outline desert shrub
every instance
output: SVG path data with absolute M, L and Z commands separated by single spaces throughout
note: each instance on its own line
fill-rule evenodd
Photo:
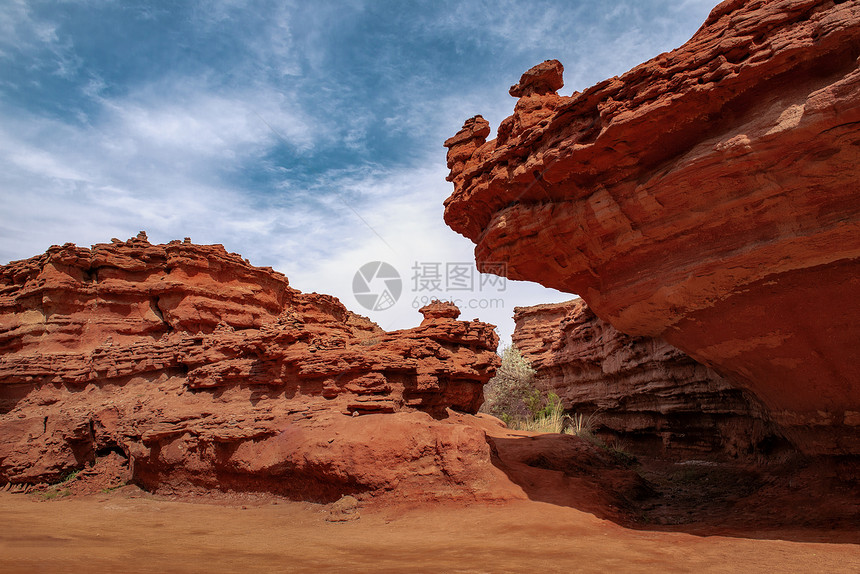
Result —
M 543 409 L 544 401 L 543 394 L 537 389 L 533 389 L 522 399 L 528 411 L 530 418 L 534 419 L 539 417 Z
M 626 466 L 630 466 L 637 462 L 636 456 L 629 452 L 625 441 L 619 439 L 615 439 L 604 445 L 605 450 L 611 454 L 616 460 L 618 462 Z
M 76 481 L 82 469 L 75 469 L 64 476 L 61 480 L 59 484 L 64 484 Z
M 542 401 L 544 406 L 533 417 L 514 421 L 513 425 L 508 425 L 519 430 L 523 430 L 546 433 L 562 433 L 564 429 L 566 416 L 564 413 L 564 409 L 558 396 L 553 393 L 549 393 L 548 397 Z
M 502 356 L 502 363 L 495 377 L 490 380 L 484 389 L 485 402 L 480 411 L 499 417 L 512 429 L 546 433 L 564 433 L 573 435 L 588 441 L 609 453 L 623 464 L 630 465 L 637 459 L 626 450 L 626 445 L 616 439 L 607 445 L 595 432 L 598 422 L 599 409 L 586 416 L 582 413 L 566 414 L 560 397 L 553 392 L 543 393 L 534 386 L 535 371 L 515 347 L 504 348 Z
M 610 454 L 620 463 L 628 467 L 637 461 L 636 457 L 627 450 L 627 445 L 623 440 L 616 438 L 605 441 L 594 432 L 597 424 L 599 410 L 593 412 L 586 417 L 580 413 L 576 413 L 571 416 L 565 415 L 565 420 L 563 424 L 564 433 L 573 435 L 586 440 Z
M 561 433 L 565 423 L 564 409 L 559 396 L 551 392 L 547 394 L 534 387 L 535 372 L 529 363 L 514 346 L 504 348 L 502 355 L 502 363 L 495 377 L 489 381 L 484 390 L 485 402 L 480 410 L 501 418 L 511 428 L 536 432 Z
M 496 374 L 484 387 L 485 401 L 480 411 L 497 416 L 509 424 L 518 419 L 533 417 L 529 400 L 532 395 L 538 391 L 533 386 L 535 371 L 514 345 L 503 349 L 501 365 Z
M 558 417 L 560 420 L 564 415 L 564 408 L 558 395 L 553 392 L 549 392 L 546 398 L 543 402 L 543 407 L 538 413 L 536 417 Z
M 44 485 L 44 489 L 36 494 L 43 500 L 51 500 L 65 497 L 71 495 L 71 490 L 68 486 L 73 482 L 77 480 L 82 469 L 78 469 L 70 471 L 66 474 L 58 481 L 52 484 Z
M 594 432 L 597 410 L 586 417 L 581 413 L 575 413 L 571 416 L 567 416 L 566 434 L 571 434 L 595 442 L 596 436 Z

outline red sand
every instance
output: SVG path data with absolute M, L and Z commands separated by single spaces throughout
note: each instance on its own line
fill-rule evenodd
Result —
M 0 534 L 0 571 L 7 572 L 308 572 L 355 571 L 514 572 L 532 571 L 599 572 L 860 572 L 860 545 L 787 541 L 821 539 L 826 532 L 768 532 L 765 538 L 738 538 L 631 530 L 571 508 L 529 501 L 496 505 L 396 507 L 380 505 L 360 508 L 360 520 L 343 523 L 327 522 L 328 506 L 248 498 L 244 507 L 206 504 L 155 497 L 129 486 L 111 493 L 74 497 L 44 502 L 28 495 L 1 493 L 0 506 L 3 528 Z

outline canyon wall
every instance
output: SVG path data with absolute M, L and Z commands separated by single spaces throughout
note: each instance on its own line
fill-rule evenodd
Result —
M 513 342 L 535 370 L 535 385 L 543 391 L 557 393 L 567 411 L 583 417 L 600 435 L 611 435 L 633 453 L 675 457 L 701 456 L 733 458 L 766 453 L 786 442 L 776 432 L 765 411 L 756 399 L 733 383 L 659 338 L 625 335 L 594 315 L 582 299 L 562 303 L 515 308 Z
M 350 492 L 397 490 L 405 496 L 493 496 L 492 483 L 501 474 L 490 462 L 491 450 L 480 426 L 450 422 L 452 412 L 475 413 L 483 401 L 482 388 L 499 363 L 494 326 L 480 322 L 456 320 L 460 311 L 452 304 L 435 302 L 421 309 L 424 319 L 418 327 L 387 333 L 367 319 L 349 312 L 334 296 L 299 293 L 280 272 L 254 266 L 219 245 L 193 245 L 189 240 L 154 246 L 142 232 L 137 238 L 84 248 L 69 244 L 51 247 L 45 254 L 0 267 L 0 484 L 53 482 L 104 457 L 118 455 L 128 461 L 131 478 L 148 489 L 182 491 L 211 488 L 266 491 L 305 499 L 329 499 Z
M 628 335 L 662 338 L 704 365 L 712 366 L 759 397 L 787 437 L 806 453 L 860 454 L 860 365 L 856 350 L 860 335 L 860 197 L 858 182 L 860 156 L 860 1 L 804 0 L 727 0 L 716 7 L 693 37 L 684 45 L 572 96 L 558 95 L 564 69 L 558 61 L 547 61 L 527 71 L 509 93 L 518 99 L 512 116 L 501 122 L 495 139 L 487 141 L 491 126 L 479 115 L 467 121 L 461 131 L 446 142 L 453 193 L 444 203 L 447 225 L 475 242 L 478 267 L 491 271 L 504 261 L 507 275 L 580 295 L 597 316 Z

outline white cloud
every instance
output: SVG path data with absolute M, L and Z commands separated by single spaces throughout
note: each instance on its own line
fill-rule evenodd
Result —
M 69 40 L 60 38 L 57 33 L 57 26 L 54 22 L 33 17 L 30 4 L 20 0 L 13 0 L 0 6 L 0 58 L 14 59 L 19 54 L 45 53 L 47 57 L 42 58 L 38 65 L 48 73 L 67 78 L 77 73 L 83 63 L 75 53 L 73 45 Z
M 528 55 L 533 59 L 521 70 L 512 70 L 514 83 L 527 68 L 549 58 L 559 59 L 566 66 L 564 94 L 583 89 L 613 75 L 619 75 L 662 52 L 676 48 L 686 41 L 701 24 L 714 4 L 713 0 L 658 1 L 646 2 L 627 0 L 598 3 L 563 3 L 543 1 L 522 2 L 515 0 L 504 0 L 489 7 L 484 2 L 462 2 L 448 15 L 435 23 L 439 28 L 475 35 L 478 45 L 505 46 L 508 58 L 513 54 Z
M 24 0 L 9 0 L 0 10 L 0 46 L 9 47 L 26 47 L 34 44 L 34 40 L 44 40 L 47 32 L 51 27 L 40 25 L 32 19 L 28 5 Z
M 64 164 L 61 159 L 46 151 L 26 144 L 10 150 L 8 146 L 4 146 L 8 159 L 15 167 L 32 174 L 39 174 L 50 179 L 79 181 L 84 179 L 84 174 L 71 165 Z
M 421 320 L 412 303 L 430 295 L 463 297 L 465 307 L 489 298 L 501 299 L 501 306 L 491 310 L 463 309 L 463 318 L 480 317 L 499 326 L 504 340 L 510 336 L 512 307 L 571 298 L 533 284 L 509 282 L 503 293 L 415 291 L 411 285 L 413 263 L 473 263 L 473 244 L 444 226 L 441 203 L 449 193 L 442 142 L 458 130 L 465 119 L 480 112 L 495 127 L 512 111 L 515 102 L 506 89 L 542 57 L 559 57 L 567 67 L 565 94 L 620 72 L 682 42 L 704 20 L 679 22 L 680 17 L 705 8 L 705 0 L 665 3 L 665 17 L 644 17 L 638 3 L 615 3 L 623 12 L 597 22 L 591 5 L 539 4 L 509 1 L 487 10 L 482 3 L 455 3 L 452 13 L 421 24 L 428 33 L 460 34 L 465 49 L 482 48 L 493 55 L 468 83 L 447 84 L 430 62 L 417 62 L 425 76 L 397 67 L 396 48 L 373 70 L 331 69 L 330 48 L 342 39 L 330 37 L 330 23 L 365 9 L 361 1 L 338 5 L 282 3 L 262 8 L 256 2 L 199 2 L 193 16 L 208 35 L 237 34 L 248 56 L 231 68 L 172 69 L 115 87 L 108 71 L 86 65 L 83 69 L 70 40 L 58 37 L 56 25 L 33 17 L 26 2 L 13 1 L 0 8 L 0 58 L 15 53 L 40 53 L 32 61 L 46 74 L 80 74 L 77 90 L 88 103 L 65 118 L 0 105 L 0 200 L 4 206 L 0 227 L 0 262 L 37 255 L 53 243 L 73 242 L 84 245 L 132 236 L 144 228 L 155 243 L 190 236 L 196 243 L 221 243 L 258 265 L 270 265 L 285 273 L 297 289 L 335 294 L 352 310 L 369 315 L 387 329 L 413 327 Z M 352 277 L 360 265 L 371 260 L 389 261 L 401 272 L 405 291 L 394 309 L 373 313 L 363 310 L 352 295 Z M 385 126 L 392 140 L 403 142 L 396 161 L 384 155 L 324 170 L 322 153 L 368 154 L 377 120 Z M 371 104 L 378 95 L 362 82 L 367 77 L 387 78 L 386 71 L 404 76 L 393 93 L 382 94 L 391 105 L 381 112 Z M 242 178 L 245 169 L 283 178 L 279 185 Z M 315 172 L 298 164 L 306 159 L 316 161 Z M 165 16 L 154 12 L 140 15 L 155 21 Z M 14 78 L 0 78 L 0 86 L 13 84 Z M 520 69 L 509 69 L 514 60 L 525 62 Z M 310 173 L 320 174 L 307 184 Z
M 296 151 L 307 150 L 313 145 L 316 129 L 291 94 L 274 90 L 267 86 L 256 86 L 238 90 L 212 90 L 204 79 L 179 78 L 143 87 L 120 99 L 100 99 L 104 106 L 104 125 L 98 128 L 102 135 L 136 141 L 151 151 L 160 150 L 165 154 L 174 154 L 178 151 L 189 157 L 213 158 L 236 157 L 274 144 L 276 139 L 280 139 Z
M 92 135 L 84 130 L 50 153 L 20 151 L 23 162 L 0 164 L 5 175 L 0 176 L 5 203 L 16 218 L 6 230 L 1 253 L 6 260 L 31 256 L 55 243 L 74 242 L 84 245 L 133 236 L 140 228 L 148 231 L 151 240 L 160 243 L 190 235 L 197 243 L 222 243 L 259 265 L 270 265 L 284 272 L 297 289 L 333 294 L 353 311 L 367 315 L 387 329 L 414 327 L 421 321 L 416 309 L 425 297 L 462 298 L 463 318 L 478 318 L 498 325 L 505 341 L 511 336 L 513 306 L 570 298 L 535 285 L 510 283 L 504 292 L 423 292 L 412 289 L 412 267 L 415 262 L 466 263 L 473 269 L 473 245 L 446 227 L 442 219 L 442 201 L 450 191 L 442 162 L 427 157 L 416 166 L 395 169 L 367 168 L 351 173 L 330 174 L 308 190 L 295 190 L 286 181 L 282 195 L 252 206 L 245 192 L 209 185 L 186 173 L 158 173 L 145 185 L 123 180 L 116 171 L 75 150 L 81 142 L 89 144 Z M 395 308 L 379 312 L 366 311 L 352 296 L 352 279 L 360 264 L 375 260 L 384 260 L 398 268 L 404 282 L 404 293 Z M 21 144 L 8 132 L 0 132 L 0 150 Z M 75 132 L 67 126 L 43 125 L 39 131 L 55 129 L 68 137 Z M 468 309 L 469 304 L 480 305 L 493 298 L 494 310 Z M 301 194 L 303 199 L 285 206 L 283 198 L 292 193 Z M 131 152 L 122 147 L 115 157 Z M 133 157 L 153 159 L 138 152 Z M 130 178 L 138 179 L 133 169 Z
M 103 106 L 90 124 L 76 125 L 54 119 L 0 109 L 0 194 L 7 216 L 3 218 L 7 236 L 21 236 L 21 242 L 6 239 L 0 246 L 0 258 L 7 260 L 31 256 L 54 243 L 75 242 L 86 244 L 109 240 L 111 233 L 125 238 L 144 228 L 167 240 L 192 234 L 208 242 L 226 242 L 234 238 L 265 235 L 273 226 L 278 212 L 261 213 L 261 206 L 253 206 L 248 189 L 231 188 L 224 177 L 245 164 L 264 161 L 265 152 L 286 142 L 298 154 L 312 147 L 317 129 L 311 127 L 300 109 L 291 106 L 288 95 L 262 89 L 218 94 L 187 82 L 181 85 L 142 89 L 123 98 L 100 100 Z M 287 218 L 311 215 L 291 205 Z M 273 133 L 267 123 L 281 135 L 283 141 Z
M 326 237 L 310 237 L 307 245 L 320 241 L 334 247 L 326 258 L 286 258 L 273 265 L 287 274 L 293 286 L 304 291 L 317 291 L 335 295 L 351 310 L 367 316 L 389 330 L 416 326 L 421 318 L 417 310 L 427 298 L 459 299 L 463 319 L 478 318 L 497 325 L 504 344 L 508 344 L 513 327 L 513 307 L 553 301 L 563 301 L 574 297 L 535 284 L 509 281 L 503 292 L 491 287 L 479 290 L 472 243 L 444 225 L 442 201 L 450 192 L 450 184 L 446 182 L 444 165 L 429 160 L 417 163 L 423 166 L 356 174 L 342 179 L 339 190 L 359 214 L 360 218 L 347 208 L 341 210 L 338 217 L 327 220 Z M 353 276 L 363 264 L 370 261 L 385 261 L 397 268 L 403 282 L 403 293 L 394 308 L 375 312 L 363 308 L 352 294 Z M 475 289 L 458 291 L 443 288 L 439 291 L 415 290 L 413 266 L 417 263 L 438 263 L 444 275 L 446 264 L 466 263 L 475 275 Z

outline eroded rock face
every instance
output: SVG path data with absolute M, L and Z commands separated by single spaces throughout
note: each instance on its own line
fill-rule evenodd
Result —
M 811 453 L 860 454 L 860 365 L 856 350 L 860 335 L 860 198 L 857 181 L 860 151 L 860 1 L 792 0 L 780 2 L 729 0 L 717 6 L 689 43 L 568 98 L 547 90 L 519 90 L 514 115 L 502 122 L 494 141 L 474 118 L 447 144 L 454 192 L 446 201 L 445 222 L 475 242 L 479 269 L 505 261 L 507 275 L 581 295 L 598 316 L 628 335 L 659 337 L 752 390 L 799 448 Z M 524 75 L 525 85 L 556 86 L 557 66 L 545 63 Z
M 69 244 L 0 268 L 0 482 L 31 483 L 54 480 L 112 450 L 130 459 L 135 480 L 152 489 L 224 488 L 271 491 L 290 496 L 323 499 L 352 491 L 384 490 L 399 481 L 421 488 L 445 475 L 453 485 L 467 483 L 466 474 L 491 467 L 489 449 L 481 431 L 442 422 L 451 409 L 474 414 L 482 402 L 482 387 L 496 370 L 498 339 L 491 324 L 456 320 L 459 312 L 453 305 L 435 302 L 420 310 L 426 316 L 419 327 L 387 333 L 366 318 L 351 313 L 333 296 L 299 293 L 282 275 L 267 268 L 257 268 L 218 245 L 203 246 L 177 242 L 154 246 L 143 237 L 85 249 Z
M 542 390 L 554 392 L 561 398 L 565 408 L 591 422 L 595 431 L 613 434 L 634 453 L 664 456 L 688 456 L 740 457 L 769 451 L 786 442 L 777 433 L 763 408 L 756 399 L 733 383 L 659 338 L 625 335 L 594 315 L 582 299 L 567 302 L 515 308 L 513 342 L 536 371 L 535 385 Z

